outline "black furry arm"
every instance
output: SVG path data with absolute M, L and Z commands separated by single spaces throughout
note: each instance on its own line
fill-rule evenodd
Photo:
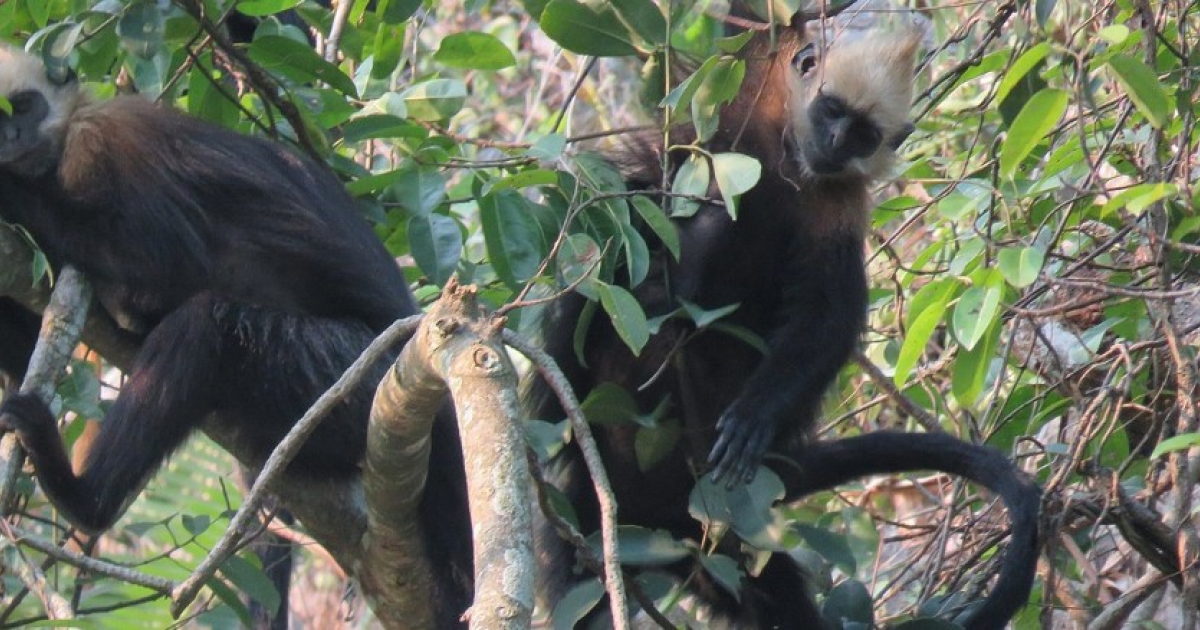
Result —
M 811 430 L 819 413 L 821 398 L 853 351 L 865 321 L 867 289 L 859 238 L 847 235 L 801 253 L 808 260 L 785 270 L 787 291 L 784 297 L 783 320 L 767 340 L 768 353 L 746 382 L 737 398 L 722 415 L 717 425 L 718 437 L 710 455 L 716 477 L 734 483 L 752 478 L 764 454 L 777 438 L 788 439 L 803 435 Z M 820 264 L 813 264 L 811 256 L 819 256 Z

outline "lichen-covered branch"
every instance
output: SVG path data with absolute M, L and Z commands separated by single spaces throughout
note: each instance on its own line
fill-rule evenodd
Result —
M 364 481 L 371 515 L 366 556 L 374 558 L 373 569 L 389 569 L 393 575 L 419 579 L 416 584 L 406 581 L 407 589 L 393 589 L 393 605 L 377 605 L 374 610 L 390 625 L 425 627 L 430 613 L 427 596 L 429 570 L 419 547 L 421 539 L 416 516 L 428 466 L 432 421 L 448 391 L 454 400 L 466 463 L 468 497 L 474 534 L 475 600 L 467 616 L 473 629 L 528 628 L 532 617 L 533 597 L 532 505 L 517 389 L 517 376 L 501 341 L 502 321 L 490 319 L 478 305 L 473 287 L 463 287 L 451 280 L 378 390 L 372 419 Z M 364 575 L 364 586 L 380 577 Z M 380 554 L 391 554 L 392 560 L 380 561 Z

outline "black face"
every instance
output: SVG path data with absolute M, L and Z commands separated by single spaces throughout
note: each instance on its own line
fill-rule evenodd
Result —
M 807 148 L 806 156 L 809 167 L 818 174 L 829 175 L 841 173 L 852 159 L 869 157 L 878 150 L 882 142 L 881 130 L 867 117 L 853 110 L 837 97 L 822 94 L 813 101 L 808 112 L 811 124 L 812 137 Z
M 27 157 L 31 150 L 39 145 L 39 127 L 49 113 L 49 105 L 44 95 L 37 91 L 27 90 L 12 94 L 8 99 L 12 107 L 11 115 L 0 111 L 0 166 L 9 166 Z

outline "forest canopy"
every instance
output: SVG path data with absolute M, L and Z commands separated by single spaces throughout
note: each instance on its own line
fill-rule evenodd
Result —
M 939 431 L 1000 450 L 1042 486 L 1041 555 L 1034 592 L 1013 627 L 1195 628 L 1200 607 L 1200 431 L 1197 350 L 1200 345 L 1200 2 L 1184 0 L 1001 0 L 981 3 L 863 0 L 824 25 L 831 38 L 865 28 L 917 28 L 923 35 L 912 113 L 916 125 L 887 181 L 877 187 L 867 232 L 868 324 L 855 355 L 824 398 L 822 439 L 886 430 Z M 649 273 L 653 251 L 678 254 L 679 236 L 672 224 L 705 198 L 717 199 L 735 215 L 739 198 L 758 182 L 762 165 L 750 155 L 703 152 L 723 106 L 743 89 L 745 28 L 795 13 L 799 0 L 747 1 L 733 20 L 724 1 L 357 0 L 325 6 L 312 0 L 10 0 L 0 3 L 0 41 L 38 54 L 51 73 L 73 74 L 99 99 L 132 92 L 244 134 L 270 137 L 324 162 L 337 174 L 423 304 L 434 303 L 451 280 L 476 287 L 483 308 L 502 311 L 509 333 L 534 340 L 547 302 L 569 288 L 593 300 L 587 317 L 608 317 L 624 345 L 638 353 L 666 319 L 647 316 L 631 290 Z M 785 549 L 810 572 L 824 615 L 848 628 L 910 620 L 987 591 L 1006 543 L 1007 520 L 995 498 L 946 474 L 866 480 L 789 505 L 774 505 L 782 491 L 770 474 L 719 498 L 702 482 L 687 495 L 708 532 L 731 529 L 760 549 Z M 2 627 L 49 619 L 44 588 L 59 593 L 78 617 L 114 627 L 165 627 L 174 623 L 166 594 L 145 581 L 79 567 L 77 555 L 58 555 L 24 541 L 35 538 L 164 580 L 183 581 L 224 533 L 242 497 L 232 459 L 210 440 L 195 440 L 155 478 L 112 530 L 99 539 L 74 540 L 27 476 L 0 536 L 4 545 Z M 315 627 L 368 624 L 373 614 L 299 522 L 285 535 L 303 549 L 290 618 Z M 81 350 L 54 394 L 66 441 L 81 444 L 121 383 L 120 360 Z M 201 625 L 224 627 L 250 619 L 245 600 L 279 601 L 257 557 L 245 549 L 227 559 L 186 615 Z M 600 387 L 580 404 L 587 419 L 623 423 L 636 434 L 636 464 L 648 469 L 674 448 L 682 429 L 666 408 L 639 410 L 627 390 Z M 676 198 L 669 205 L 628 190 L 618 157 L 683 125 L 690 129 L 696 155 L 665 186 Z M 736 585 L 744 568 L 711 548 L 632 526 L 621 530 L 626 565 L 650 568 L 695 555 L 718 586 Z M 25 296 L 57 275 L 15 229 L 0 229 L 4 295 Z M 692 303 L 669 316 L 761 346 L 763 339 L 727 322 L 736 305 L 706 310 Z M 527 419 L 527 440 L 543 458 L 562 449 L 569 423 L 558 417 Z M 559 605 L 579 619 L 602 599 L 598 579 Z M 676 592 L 657 601 L 669 608 L 683 598 Z M 650 571 L 642 589 L 661 595 Z

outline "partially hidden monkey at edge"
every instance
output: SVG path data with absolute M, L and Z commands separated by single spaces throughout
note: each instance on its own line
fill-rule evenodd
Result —
M 600 383 L 616 383 L 634 395 L 641 413 L 649 413 L 667 395 L 682 433 L 673 452 L 648 470 L 640 470 L 635 443 L 638 428 L 629 424 L 592 425 L 625 524 L 666 530 L 679 537 L 702 541 L 701 525 L 688 512 L 689 491 L 704 472 L 729 485 L 744 483 L 765 463 L 786 483 L 788 501 L 868 475 L 937 469 L 965 477 L 999 494 L 1008 506 L 1013 535 L 991 596 L 964 616 L 967 629 L 1001 629 L 1030 596 L 1036 560 L 1039 489 L 997 451 L 944 435 L 882 431 L 830 442 L 811 441 L 823 396 L 853 352 L 866 322 L 868 285 L 864 265 L 864 238 L 872 203 L 871 187 L 888 173 L 898 147 L 914 129 L 909 117 L 918 34 L 881 31 L 827 38 L 808 34 L 813 16 L 797 15 L 773 45 L 767 33 L 758 33 L 741 54 L 748 64 L 740 94 L 721 111 L 719 130 L 705 148 L 713 153 L 736 151 L 759 159 L 762 179 L 741 198 L 736 220 L 721 206 L 707 203 L 691 218 L 675 219 L 682 250 L 677 262 L 660 246 L 648 278 L 633 291 L 649 318 L 671 313 L 685 300 L 708 310 L 738 304 L 726 322 L 748 329 L 766 342 L 766 354 L 730 334 L 709 330 L 696 335 L 695 325 L 678 318 L 667 320 L 636 357 L 621 340 L 606 317 L 580 318 L 586 300 L 575 293 L 557 301 L 546 319 L 547 350 L 556 358 L 581 400 Z M 747 575 L 737 601 L 688 559 L 674 569 L 726 623 L 744 628 L 819 628 L 825 625 L 794 560 L 776 552 L 757 573 Z M 598 511 L 573 444 L 546 468 L 575 507 L 585 535 L 598 529 Z M 571 551 L 544 522 L 537 539 L 542 570 L 538 602 L 550 608 L 570 586 Z M 660 191 L 662 139 L 616 160 L 627 168 L 627 189 Z M 533 418 L 562 418 L 562 411 L 534 384 L 527 392 Z M 726 532 L 721 551 L 740 558 L 735 534 Z M 575 354 L 575 336 L 583 335 L 583 365 Z M 687 157 L 681 150 L 668 157 L 674 169 Z
M 359 212 L 342 184 L 326 167 L 275 142 L 239 134 L 133 96 L 93 102 L 72 78 L 54 81 L 34 55 L 0 44 L 0 94 L 11 103 L 11 113 L 0 112 L 0 217 L 27 229 L 54 267 L 72 264 L 90 279 L 99 303 L 123 328 L 144 340 L 78 474 L 72 469 L 52 413 L 38 397 L 8 390 L 0 407 L 0 429 L 14 431 L 30 457 L 43 491 L 73 526 L 91 534 L 110 528 L 157 469 L 193 432 L 210 422 L 237 430 L 250 452 L 250 465 L 260 465 L 309 406 L 336 381 L 376 335 L 396 320 L 420 311 L 399 269 Z M 443 412 L 434 423 L 428 480 L 419 515 L 434 582 L 431 594 L 438 628 L 456 628 L 473 597 L 473 557 L 461 448 L 453 415 Z M 383 361 L 319 426 L 288 468 L 289 474 L 316 479 L 347 478 L 359 475 L 374 388 L 391 361 Z M 38 318 L 11 299 L 0 297 L 0 368 L 13 383 L 24 376 L 38 332 Z

